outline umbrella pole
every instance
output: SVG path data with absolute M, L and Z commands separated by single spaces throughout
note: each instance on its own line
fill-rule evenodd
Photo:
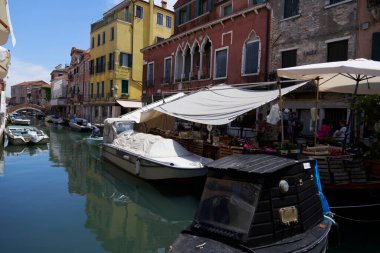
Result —
M 353 96 L 353 98 L 351 104 L 350 113 L 347 126 L 348 128 L 345 134 L 343 144 L 343 149 L 344 151 L 346 147 L 348 134 L 350 134 L 351 138 L 351 140 L 354 140 L 355 136 L 354 131 L 354 108 L 356 101 L 359 83 L 360 81 L 360 76 L 358 76 L 356 80 L 356 84 L 355 89 Z
M 316 84 L 316 110 L 314 130 L 314 146 L 316 146 L 317 142 L 317 132 L 318 124 L 319 108 L 319 80 L 320 80 L 318 76 L 316 79 L 317 83 Z
M 278 81 L 277 82 L 279 90 L 279 99 L 280 101 L 279 106 L 280 106 L 279 110 L 281 114 L 281 149 L 284 143 L 284 129 L 283 114 L 282 110 L 283 108 L 282 91 L 281 87 L 281 83 L 282 82 Z

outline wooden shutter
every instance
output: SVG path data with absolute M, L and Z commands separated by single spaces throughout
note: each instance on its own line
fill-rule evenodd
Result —
M 213 0 L 208 0 L 208 11 L 211 11 L 212 10 Z
M 378 33 L 373 33 L 372 46 L 372 60 L 380 61 L 380 32 L 376 32 Z
M 190 5 L 189 3 L 186 7 L 186 21 L 189 21 L 190 19 Z

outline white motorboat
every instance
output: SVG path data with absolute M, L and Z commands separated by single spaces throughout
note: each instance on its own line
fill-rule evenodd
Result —
M 85 119 L 81 118 L 74 118 L 70 120 L 69 125 L 72 130 L 84 132 L 88 132 L 93 130 L 93 126 Z
M 181 178 L 189 178 L 203 176 L 208 172 L 204 165 L 212 161 L 212 159 L 202 157 L 188 151 L 175 141 L 171 139 L 164 138 L 160 136 L 142 133 L 133 131 L 133 122 L 114 122 L 110 125 L 106 123 L 104 131 L 104 140 L 101 146 L 101 156 L 120 167 L 126 171 L 140 178 L 151 180 L 157 180 Z
M 29 126 L 22 126 L 10 125 L 12 126 L 7 126 L 5 129 L 5 133 L 8 139 L 9 143 L 14 145 L 37 144 L 45 144 L 49 142 L 49 138 L 43 131 L 36 128 L 37 127 Z
M 15 125 L 30 125 L 30 119 L 25 119 L 17 117 L 11 117 L 11 123 Z

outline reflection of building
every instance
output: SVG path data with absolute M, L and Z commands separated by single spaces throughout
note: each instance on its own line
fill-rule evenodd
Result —
M 118 116 L 125 111 L 121 108 L 120 104 L 128 109 L 133 108 L 141 107 L 141 92 L 142 78 L 143 58 L 140 49 L 170 36 L 173 31 L 173 14 L 170 10 L 166 9 L 166 3 L 164 0 L 162 7 L 155 5 L 153 0 L 148 2 L 141 0 L 131 1 L 125 0 L 106 12 L 101 20 L 91 25 L 91 47 L 90 51 L 91 57 L 90 65 L 91 79 L 89 93 L 91 98 L 89 103 L 92 122 L 103 122 L 104 118 Z
M 38 81 L 29 81 L 21 83 L 11 86 L 11 96 L 10 105 L 16 105 L 20 104 L 29 103 L 44 106 L 49 102 L 50 98 L 50 92 L 51 86 L 44 81 L 40 80 Z
M 55 144 L 50 146 L 50 157 L 56 166 L 64 167 L 68 175 L 68 191 L 72 194 L 76 194 L 85 197 L 85 212 L 87 216 L 85 227 L 92 232 L 105 250 L 112 252 L 168 252 L 169 245 L 174 241 L 180 231 L 191 222 L 196 208 L 197 198 L 193 196 L 178 197 L 178 195 L 172 197 L 162 194 L 150 184 L 137 178 L 135 178 L 108 164 L 106 170 L 104 163 L 91 157 L 87 144 L 78 141 L 83 135 L 62 130 L 57 130 L 51 126 L 50 131 L 51 142 Z
M 58 115 L 65 116 L 66 114 L 67 94 L 68 72 L 67 68 L 61 68 L 61 65 L 58 65 L 51 73 L 51 111 L 54 113 Z

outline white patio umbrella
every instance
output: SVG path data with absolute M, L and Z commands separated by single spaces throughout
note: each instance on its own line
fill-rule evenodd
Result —
M 315 80 L 317 87 L 317 106 L 318 104 L 318 91 L 329 92 L 350 93 L 354 95 L 352 102 L 352 106 L 355 102 L 357 94 L 376 94 L 380 93 L 380 62 L 364 59 L 356 59 L 352 60 L 305 65 L 301 66 L 279 69 L 277 71 L 278 76 L 291 79 L 304 80 Z M 351 111 L 349 121 L 349 129 L 351 129 L 352 113 L 352 109 Z M 316 124 L 315 131 L 317 126 L 317 122 Z
M 16 40 L 13 33 L 13 30 L 10 17 L 9 10 L 8 0 L 0 0 L 0 45 L 4 45 L 8 40 L 9 35 L 11 35 L 12 41 L 12 45 L 14 46 L 16 42 Z

